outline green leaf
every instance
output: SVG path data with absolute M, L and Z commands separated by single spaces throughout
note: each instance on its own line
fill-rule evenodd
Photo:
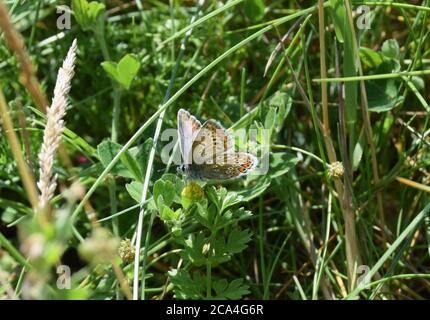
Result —
M 132 82 L 140 68 L 140 63 L 136 56 L 130 54 L 126 54 L 118 63 L 110 61 L 106 61 L 101 63 L 101 65 L 108 75 L 125 89 L 128 90 L 130 87 Z
M 245 14 L 253 21 L 259 21 L 259 20 L 263 19 L 265 12 L 265 5 L 263 0 L 246 0 L 244 4 L 244 6 Z
M 181 213 L 181 209 L 174 211 L 168 207 L 166 206 L 165 205 L 161 211 L 160 216 L 160 218 L 164 221 L 178 221 L 180 218 Z
M 19 215 L 16 209 L 15 209 L 11 207 L 7 207 L 3 212 L 1 218 L 2 221 L 8 224 L 9 223 L 13 222 L 14 220 L 18 219 Z
M 389 39 L 384 42 L 381 49 L 382 54 L 388 58 L 394 59 L 398 60 L 400 57 L 400 48 L 398 43 L 397 40 L 393 39 Z
M 359 51 L 360 58 L 363 63 L 367 66 L 373 68 L 375 68 L 379 66 L 383 61 L 383 56 L 379 53 L 369 48 L 363 47 L 361 47 Z
M 143 187 L 143 183 L 137 182 L 138 181 L 133 181 L 133 182 L 126 184 L 126 189 L 127 191 L 134 200 L 138 203 L 140 203 L 142 194 Z
M 228 299 L 234 300 L 241 299 L 245 295 L 250 293 L 249 286 L 243 284 L 243 279 L 236 279 L 232 281 L 229 285 L 226 279 L 220 279 L 222 280 L 217 280 L 212 283 L 212 287 L 217 295 L 213 299 L 223 300 Z
M 78 23 L 84 31 L 92 30 L 97 21 L 99 17 L 105 10 L 105 4 L 94 1 L 90 2 L 90 3 L 86 0 L 72 0 L 72 9 L 74 13 L 76 19 Z
M 345 22 L 346 17 L 346 13 L 344 5 L 342 0 L 331 0 L 329 1 L 330 5 L 329 8 L 330 8 L 329 12 L 331 13 L 333 20 L 335 29 L 335 33 L 338 41 L 341 43 L 345 42 L 344 41 L 344 28 L 346 21 Z
M 399 95 L 398 90 L 397 84 L 395 80 L 389 79 L 391 80 L 378 80 L 370 81 L 366 82 L 366 90 L 368 97 L 369 111 L 376 112 L 385 112 L 390 110 L 402 104 L 404 99 L 402 95 Z
M 275 131 L 279 133 L 282 129 L 286 119 L 291 109 L 292 103 L 292 101 L 291 96 L 284 92 L 277 91 L 271 98 L 269 102 L 269 106 L 274 107 L 277 109 L 277 113 L 275 127 Z
M 251 234 L 248 229 L 241 231 L 233 229 L 229 234 L 226 246 L 226 250 L 231 254 L 238 253 L 242 251 L 247 247 L 247 243 L 251 240 Z
M 271 179 L 276 178 L 285 174 L 286 173 L 298 163 L 299 159 L 291 154 L 280 152 L 276 153 L 272 153 L 270 156 L 270 167 L 269 172 Z
M 161 195 L 163 197 L 164 205 L 169 206 L 172 204 L 176 194 L 176 192 L 174 184 L 170 181 L 157 180 L 154 185 L 153 188 L 154 199 L 157 205 L 158 205 L 158 200 Z
M 117 69 L 117 63 L 110 61 L 104 61 L 106 62 L 102 62 L 101 65 L 106 72 L 107 72 L 109 76 L 118 82 L 119 82 L 119 77 L 120 79 L 119 73 Z
M 202 233 L 195 235 L 191 233 L 185 241 L 184 245 L 184 251 L 180 253 L 184 260 L 189 261 L 196 266 L 201 266 L 205 265 L 207 261 L 207 257 L 203 253 L 203 246 L 207 243 L 206 239 Z
M 206 278 L 201 274 L 197 272 L 194 272 L 192 278 L 188 273 L 188 272 L 182 269 L 175 269 L 168 272 L 171 282 L 174 286 L 174 290 L 176 298 L 181 299 L 203 299 L 205 296 L 206 282 Z
M 237 195 L 237 200 L 235 204 L 246 202 L 248 202 L 262 194 L 270 185 L 271 181 L 270 177 L 265 176 L 267 177 L 261 178 L 259 178 L 256 184 L 251 187 L 245 188 L 240 188 L 242 189 L 236 191 Z
M 130 88 L 132 80 L 133 80 L 140 68 L 140 63 L 136 56 L 129 54 L 127 54 L 119 61 L 118 66 L 118 70 L 121 81 L 121 83 L 127 90 Z
M 120 176 L 128 178 L 132 178 L 138 181 L 142 181 L 142 174 L 140 170 L 139 166 L 136 160 L 132 157 L 127 150 L 120 158 L 120 162 L 115 165 L 111 172 Z M 108 140 L 106 140 L 99 144 L 97 148 L 101 163 L 106 168 L 112 160 L 118 153 L 123 146 L 119 144 Z
M 266 115 L 264 123 L 264 128 L 267 130 L 269 130 L 269 141 L 271 141 L 271 139 L 275 124 L 277 112 L 276 113 L 276 108 L 272 107 L 269 107 L 267 112 Z
M 151 149 L 153 146 L 153 140 L 152 138 L 148 138 L 145 142 L 137 147 L 130 149 L 130 154 L 135 158 L 139 165 L 142 176 L 143 177 L 146 172 L 148 161 L 149 156 Z
M 205 207 L 199 203 L 196 203 L 197 210 L 197 214 L 195 216 L 196 219 L 200 224 L 209 229 L 213 229 L 214 221 L 215 221 L 215 217 L 217 217 L 217 210 L 215 205 L 211 204 L 207 207 Z

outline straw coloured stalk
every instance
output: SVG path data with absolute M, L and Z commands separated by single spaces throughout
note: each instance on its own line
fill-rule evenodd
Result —
M 68 104 L 67 97 L 71 87 L 71 83 L 74 73 L 74 66 L 76 54 L 77 42 L 74 40 L 62 65 L 58 72 L 54 93 L 51 106 L 47 110 L 47 122 L 45 127 L 42 146 L 39 155 L 39 180 L 37 184 L 40 191 L 39 204 L 41 208 L 47 209 L 50 201 L 52 198 L 57 185 L 56 180 L 56 176 L 52 173 L 54 158 L 57 150 L 60 143 L 62 134 L 64 130 L 64 118 Z

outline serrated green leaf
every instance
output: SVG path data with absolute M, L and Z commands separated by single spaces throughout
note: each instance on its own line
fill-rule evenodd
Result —
M 182 269 L 178 270 L 176 269 L 168 272 L 171 281 L 173 285 L 176 298 L 181 299 L 201 299 L 205 297 L 206 282 L 206 278 L 201 274 L 197 272 L 194 272 L 192 278 L 188 273 L 188 272 Z
M 250 293 L 249 286 L 243 284 L 243 279 L 237 279 L 233 280 L 229 285 L 226 279 L 220 279 L 222 280 L 217 280 L 213 282 L 212 287 L 217 295 L 213 299 L 225 300 L 228 299 L 234 300 L 241 299 L 245 295 Z
M 184 251 L 180 253 L 184 260 L 189 261 L 196 266 L 200 266 L 205 265 L 207 261 L 207 257 L 203 253 L 203 247 L 206 243 L 206 239 L 202 233 L 196 235 L 192 234 L 185 240 L 185 244 Z
M 229 234 L 227 242 L 226 247 L 229 253 L 238 253 L 242 251 L 247 247 L 247 243 L 251 240 L 251 234 L 248 229 L 240 231 L 240 230 L 233 229 Z

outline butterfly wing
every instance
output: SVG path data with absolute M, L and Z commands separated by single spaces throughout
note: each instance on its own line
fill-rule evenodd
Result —
M 231 153 L 233 149 L 233 143 L 231 137 L 223 126 L 214 120 L 208 120 L 202 126 L 194 140 L 192 146 L 192 159 L 193 163 L 199 165 L 216 163 L 216 157 L 227 153 Z
M 258 159 L 251 154 L 242 152 L 236 153 L 228 153 L 218 156 L 214 164 L 205 164 L 199 165 L 200 175 L 202 178 L 210 180 L 224 180 L 233 179 L 247 175 L 257 167 L 258 163 Z
M 192 157 L 191 151 L 193 142 L 202 126 L 200 122 L 193 116 L 187 111 L 183 109 L 180 109 L 177 114 L 178 134 L 179 135 L 180 147 L 181 152 L 184 165 L 185 164 L 191 164 L 191 155 Z

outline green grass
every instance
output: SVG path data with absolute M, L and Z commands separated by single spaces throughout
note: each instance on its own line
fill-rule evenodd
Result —
M 430 51 L 428 40 L 428 0 L 414 3 L 362 1 L 300 1 L 279 0 L 185 1 L 100 1 L 81 11 L 75 4 L 87 5 L 85 0 L 74 1 L 70 30 L 58 30 L 56 6 L 71 3 L 52 0 L 26 2 L 5 0 L 14 26 L 21 33 L 44 95 L 51 101 L 58 71 L 73 39 L 78 40 L 78 52 L 63 137 L 63 154 L 57 156 L 54 167 L 59 182 L 52 203 L 52 214 L 45 223 L 32 208 L 22 173 L 16 163 L 16 151 L 4 133 L 0 135 L 0 298 L 71 299 L 125 299 L 131 293 L 134 299 L 429 299 L 430 230 L 429 213 L 430 144 L 428 83 Z M 172 154 L 166 167 L 161 149 L 170 142 L 163 139 L 163 130 L 176 127 L 176 113 L 182 107 L 202 121 L 213 118 L 233 130 L 247 129 L 269 131 L 269 172 L 222 184 L 209 181 L 190 184 L 177 174 Z M 33 170 L 31 177 L 38 180 L 38 158 L 47 117 L 20 79 L 20 64 L 0 29 L 0 85 L 24 158 Z M 372 19 L 370 29 L 359 30 L 356 24 L 357 16 L 347 11 L 361 4 L 369 5 Z M 59 264 L 71 267 L 70 290 L 57 286 L 62 275 L 55 272 Z M 343 174 L 337 175 L 333 163 L 342 162 Z M 322 9 L 325 14 L 324 27 L 317 20 Z M 285 33 L 289 37 L 278 46 Z M 134 245 L 134 255 L 126 238 Z M 77 181 L 83 189 L 75 189 Z

